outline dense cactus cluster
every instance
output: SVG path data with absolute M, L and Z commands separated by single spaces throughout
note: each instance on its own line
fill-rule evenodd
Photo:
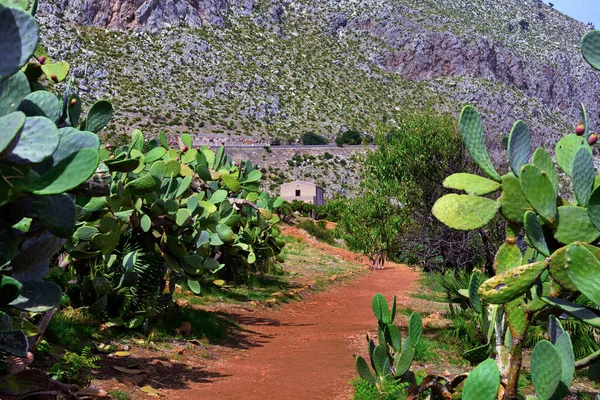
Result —
M 575 304 L 572 299 L 580 293 L 600 307 L 600 249 L 596 246 L 600 233 L 600 180 L 594 169 L 587 112 L 582 104 L 582 125 L 559 141 L 555 148 L 556 163 L 565 175 L 571 178 L 572 193 L 567 192 L 565 185 L 560 185 L 560 176 L 551 157 L 543 148 L 538 148 L 531 156 L 529 129 L 523 121 L 517 121 L 511 131 L 508 144 L 508 162 L 511 172 L 502 176 L 494 168 L 484 144 L 481 119 L 473 107 L 466 105 L 460 116 L 459 129 L 467 150 L 476 164 L 490 179 L 468 174 L 456 174 L 447 178 L 444 183 L 447 188 L 466 192 L 468 194 L 448 194 L 439 199 L 433 207 L 433 214 L 442 222 L 453 229 L 474 230 L 485 226 L 499 214 L 507 220 L 507 234 L 505 242 L 497 252 L 494 265 L 496 275 L 482 283 L 477 289 L 477 297 L 489 304 L 488 315 L 494 315 L 494 307 L 501 306 L 494 322 L 497 340 L 496 353 L 500 371 L 506 378 L 506 398 L 515 398 L 522 356 L 521 349 L 525 332 L 531 321 L 547 309 L 563 312 L 599 328 L 597 310 Z M 584 368 L 600 359 L 600 354 L 593 354 L 585 360 L 573 361 L 570 339 L 566 333 L 549 342 L 543 341 L 536 346 L 531 357 L 531 372 L 538 399 L 561 398 L 568 393 L 575 366 Z M 584 56 L 594 68 L 599 69 L 600 33 L 594 30 L 583 37 L 581 46 Z M 522 229 L 525 234 L 525 252 L 517 245 L 517 238 Z M 560 327 L 558 321 L 551 319 L 550 325 Z
M 37 3 L 21 2 L 2 2 L 0 8 L 0 112 L 0 218 L 0 249 L 0 348 L 4 353 L 25 357 L 29 349 L 29 343 L 24 330 L 14 328 L 23 325 L 19 316 L 23 313 L 37 313 L 49 311 L 59 304 L 62 290 L 56 285 L 42 280 L 49 268 L 50 260 L 76 229 L 77 209 L 73 193 L 95 173 L 99 163 L 99 140 L 95 132 L 101 129 L 99 124 L 94 132 L 87 131 L 85 122 L 79 125 L 80 101 L 67 84 L 63 95 L 55 96 L 45 88 L 65 79 L 69 68 L 67 63 L 53 63 L 38 44 L 38 27 L 34 17 Z M 102 119 L 102 113 L 92 107 L 88 114 L 88 119 Z M 26 329 L 28 337 L 41 333 L 35 329 Z
M 206 146 L 193 150 L 190 135 L 182 135 L 179 149 L 171 148 L 165 135 L 146 141 L 140 130 L 135 130 L 128 145 L 112 151 L 110 146 L 100 149 L 104 176 L 105 195 L 81 201 L 80 225 L 66 245 L 70 261 L 81 276 L 92 270 L 92 275 L 85 278 L 81 289 L 84 302 L 96 314 L 106 314 L 113 322 L 131 327 L 141 324 L 153 308 L 131 310 L 117 294 L 127 294 L 134 290 L 141 273 L 155 275 L 154 293 L 149 297 L 161 295 L 167 280 L 171 294 L 177 281 L 195 293 L 200 294 L 200 282 L 208 272 L 213 273 L 227 267 L 248 269 L 279 255 L 283 245 L 276 224 L 281 220 L 273 211 L 283 203 L 282 199 L 271 198 L 267 192 L 260 192 L 258 182 L 263 174 L 248 161 L 239 167 L 224 152 L 223 146 L 216 152 Z M 161 262 L 141 261 L 149 254 L 158 254 Z M 144 265 L 155 264 L 153 271 L 135 269 L 140 263 Z M 108 276 L 96 276 L 95 271 L 105 271 Z
M 86 114 L 82 113 L 81 100 L 71 89 L 68 63 L 53 61 L 38 43 L 39 28 L 34 17 L 38 1 L 0 1 L 0 360 L 9 356 L 26 357 L 64 296 L 60 286 L 42 279 L 59 260 L 63 268 L 71 265 L 76 272 L 77 283 L 65 288 L 93 313 L 107 317 L 115 324 L 133 328 L 146 321 L 159 297 L 168 299 L 177 281 L 195 293 L 200 293 L 200 278 L 220 269 L 250 269 L 278 258 L 283 245 L 276 226 L 280 219 L 272 212 L 283 202 L 259 190 L 260 171 L 249 163 L 234 163 L 221 147 L 217 152 L 205 147 L 193 150 L 191 136 L 183 135 L 180 149 L 171 148 L 163 134 L 149 141 L 137 129 L 132 133 L 129 145 L 119 148 L 101 144 L 97 134 L 110 122 L 113 112 L 111 103 L 101 100 L 93 104 Z M 36 326 L 27 319 L 38 313 L 47 313 Z M 168 280 L 170 290 L 163 294 Z

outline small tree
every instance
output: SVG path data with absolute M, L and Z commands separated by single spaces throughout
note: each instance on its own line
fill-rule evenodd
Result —
M 303 145 L 324 145 L 329 143 L 329 140 L 323 136 L 317 134 L 313 132 L 308 132 L 304 134 L 303 134 L 301 138 Z

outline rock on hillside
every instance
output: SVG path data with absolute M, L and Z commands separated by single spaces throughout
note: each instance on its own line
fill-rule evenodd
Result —
M 407 108 L 429 108 L 458 115 L 463 104 L 472 103 L 482 112 L 489 143 L 497 155 L 502 152 L 501 143 L 516 119 L 524 119 L 532 128 L 534 145 L 552 144 L 579 120 L 579 101 L 587 104 L 594 127 L 600 107 L 600 77 L 584 62 L 578 51 L 579 39 L 589 27 L 566 16 L 537 0 L 146 0 L 44 0 L 40 16 L 51 55 L 74 62 L 78 89 L 92 98 L 101 96 L 111 98 L 117 107 L 117 123 L 110 128 L 115 133 L 129 132 L 133 125 L 153 135 L 159 128 L 170 132 L 209 133 L 295 140 L 302 133 L 312 131 L 332 138 L 349 127 L 372 134 L 393 126 Z

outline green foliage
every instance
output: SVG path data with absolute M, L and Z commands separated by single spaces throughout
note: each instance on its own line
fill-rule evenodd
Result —
M 91 351 L 89 345 L 81 351 L 81 354 L 74 353 L 67 350 L 61 358 L 51 369 L 52 379 L 54 379 L 64 383 L 75 384 L 81 387 L 88 387 L 92 379 L 91 370 L 99 368 L 96 363 L 101 359 L 90 355 Z
M 320 241 L 322 241 L 331 245 L 335 245 L 335 242 L 332 231 L 328 230 L 325 226 L 325 221 L 321 220 L 316 223 L 312 220 L 309 219 L 300 221 L 297 226 L 316 238 Z
M 140 130 L 135 130 L 128 146 L 102 151 L 102 168 L 105 195 L 100 198 L 80 198 L 82 211 L 76 232 L 66 245 L 71 263 L 81 278 L 81 299 L 91 312 L 116 324 L 132 328 L 138 327 L 169 303 L 176 282 L 198 295 L 202 289 L 200 283 L 213 273 L 232 280 L 246 271 L 268 269 L 283 246 L 277 227 L 280 218 L 272 213 L 282 204 L 282 199 L 271 198 L 267 192 L 260 191 L 258 183 L 263 174 L 250 163 L 235 164 L 222 148 L 215 152 L 206 146 L 194 150 L 185 144 L 180 149 L 170 148 L 163 133 L 146 143 Z M 191 144 L 191 138 L 184 135 L 181 142 Z
M 360 378 L 357 378 L 350 381 L 354 389 L 354 400 L 401 400 L 407 398 L 406 384 L 393 380 L 387 380 L 380 385 L 376 386 Z
M 415 351 L 421 340 L 422 328 L 422 322 L 419 314 L 413 312 L 410 318 L 408 328 L 408 336 L 403 343 L 399 329 L 394 324 L 396 313 L 396 299 L 394 295 L 391 310 L 385 298 L 379 293 L 372 298 L 372 309 L 378 322 L 378 346 L 367 334 L 367 339 L 370 363 L 375 373 L 372 372 L 366 360 L 360 356 L 356 356 L 355 361 L 356 367 L 360 377 L 368 383 L 377 387 L 380 392 L 384 392 L 384 387 L 391 381 L 401 382 L 402 376 L 409 370 L 415 356 Z
M 335 139 L 335 143 L 340 146 L 347 145 L 360 145 L 362 142 L 361 134 L 359 131 L 352 129 L 346 131 L 340 136 Z
M 520 120 L 512 129 L 509 139 L 508 159 L 514 174 L 509 180 L 502 176 L 499 201 L 501 213 L 508 219 L 506 243 L 502 245 L 496 255 L 494 266 L 496 275 L 481 284 L 477 292 L 481 299 L 489 303 L 502 305 L 508 327 L 513 339 L 511 354 L 512 363 L 521 358 L 521 346 L 533 316 L 548 304 L 560 307 L 571 315 L 593 324 L 593 310 L 586 311 L 584 307 L 570 304 L 561 297 L 565 297 L 564 289 L 580 292 L 597 305 L 600 305 L 600 280 L 596 279 L 600 272 L 599 249 L 591 245 L 600 235 L 593 221 L 596 217 L 594 210 L 595 197 L 591 194 L 596 179 L 590 147 L 584 137 L 573 134 L 565 136 L 556 146 L 557 162 L 561 169 L 572 178 L 574 195 L 558 198 L 557 174 L 553 163 L 545 151 L 538 149 L 533 156 L 533 164 L 529 164 L 529 129 Z M 480 183 L 474 179 L 453 188 L 479 194 L 469 196 L 449 194 L 440 198 L 432 208 L 434 214 L 441 222 L 455 229 L 477 230 L 495 217 L 497 207 L 484 209 L 483 205 L 497 202 L 489 197 L 480 197 L 488 191 L 479 191 Z M 572 349 L 570 338 L 561 340 L 558 353 L 553 347 L 554 343 L 539 341 L 534 349 L 531 363 L 532 379 L 540 398 L 554 398 L 556 391 L 567 392 L 572 379 L 564 376 L 561 382 L 559 368 L 548 369 L 542 365 L 554 365 L 564 358 L 565 346 Z M 498 180 L 483 144 L 483 129 L 476 111 L 468 105 L 461 115 L 461 134 L 469 152 L 481 169 L 493 179 Z M 516 234 L 524 225 L 529 257 L 523 257 L 515 244 Z M 512 368 L 508 380 L 507 394 L 517 393 L 518 371 Z M 571 204 L 566 198 L 574 199 L 576 204 Z M 517 180 L 521 185 L 508 184 Z M 584 207 L 591 201 L 589 209 Z M 585 108 L 581 107 L 585 117 Z M 468 202 L 468 207 L 461 205 Z
M 69 64 L 61 62 L 53 62 L 38 43 L 39 28 L 33 16 L 37 8 L 27 2 L 11 3 L 10 8 L 0 5 L 0 34 L 4 39 L 1 45 L 0 76 L 0 176 L 0 247 L 2 251 L 0 257 L 0 311 L 2 338 L 0 345 L 3 351 L 2 360 L 8 354 L 24 357 L 30 349 L 29 342 L 36 343 L 31 337 L 43 334 L 26 320 L 20 323 L 19 316 L 43 313 L 51 310 L 60 304 L 62 296 L 60 287 L 53 283 L 42 280 L 48 271 L 51 260 L 76 229 L 77 208 L 73 195 L 86 191 L 86 181 L 95 174 L 99 161 L 99 137 L 72 121 L 70 110 L 75 106 L 81 111 L 80 100 L 67 83 L 64 93 L 53 93 L 55 83 L 63 81 L 68 74 Z M 42 55 L 46 58 L 43 66 L 37 61 Z
M 307 132 L 301 136 L 301 138 L 303 145 L 325 145 L 329 143 L 328 139 L 323 136 L 317 134 L 313 132 Z
M 423 266 L 426 270 L 441 270 L 463 268 L 470 270 L 481 262 L 481 242 L 478 234 L 458 233 L 429 218 L 435 200 L 445 192 L 444 183 L 447 176 L 465 168 L 461 143 L 455 120 L 450 115 L 437 115 L 429 111 L 417 112 L 406 112 L 397 121 L 397 127 L 378 138 L 378 151 L 368 153 L 365 162 L 365 178 L 356 197 L 334 205 L 339 208 L 340 217 L 336 230 L 336 236 L 344 239 L 352 250 L 372 255 L 379 250 L 384 250 L 389 258 Z M 469 178 L 463 183 L 453 183 L 463 185 L 468 184 Z M 491 188 L 499 186 L 492 181 Z

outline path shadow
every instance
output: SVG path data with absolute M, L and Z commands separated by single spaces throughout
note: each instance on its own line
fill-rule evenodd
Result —
M 229 375 L 207 370 L 203 367 L 197 365 L 190 360 L 188 363 L 176 361 L 165 357 L 153 357 L 135 357 L 124 359 L 106 358 L 99 362 L 101 368 L 94 378 L 104 380 L 108 379 L 117 381 L 126 385 L 133 385 L 142 386 L 149 385 L 156 389 L 184 389 L 190 387 L 189 382 L 200 383 L 210 383 L 219 378 L 223 378 Z M 135 365 L 135 371 L 142 371 L 136 374 L 128 374 L 117 370 L 112 367 L 118 367 L 132 369 L 132 364 Z

